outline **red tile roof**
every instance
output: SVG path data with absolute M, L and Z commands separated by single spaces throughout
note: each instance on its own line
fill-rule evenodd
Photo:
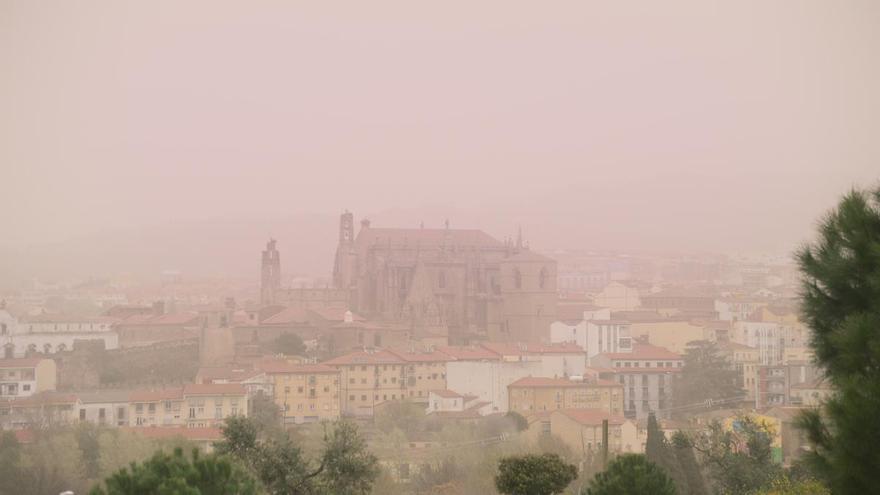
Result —
M 348 309 L 342 308 L 319 308 L 310 310 L 318 316 L 329 321 L 336 321 L 340 322 L 344 321 L 345 314 Z M 367 321 L 364 317 L 352 312 L 352 321 Z
M 344 365 L 361 365 L 384 364 L 403 364 L 406 362 L 396 355 L 383 349 L 377 349 L 368 351 L 361 350 L 340 356 L 323 362 L 322 364 L 331 366 Z
M 444 398 L 462 398 L 464 397 L 460 394 L 451 390 L 433 390 L 429 392 Z
M 553 388 L 579 388 L 602 387 L 622 387 L 622 385 L 616 382 L 601 379 L 580 381 L 561 378 L 539 377 L 524 377 L 510 384 L 509 387 Z
M 243 385 L 234 383 L 228 384 L 188 384 L 184 386 L 183 392 L 184 396 L 195 395 L 246 395 L 246 390 Z
M 468 361 L 483 360 L 500 360 L 500 356 L 496 353 L 478 346 L 440 346 L 436 348 L 436 350 L 451 357 L 454 360 Z
M 297 308 L 286 308 L 281 311 L 263 320 L 260 324 L 263 325 L 273 325 L 298 324 L 309 323 L 311 320 L 311 315 L 308 310 Z
M 17 368 L 30 368 L 35 367 L 46 358 L 13 358 L 11 359 L 0 359 L 0 368 L 4 369 Z
M 265 361 L 256 363 L 255 366 L 266 373 L 271 374 L 333 374 L 338 373 L 338 370 L 329 366 L 322 364 L 297 364 L 280 361 Z

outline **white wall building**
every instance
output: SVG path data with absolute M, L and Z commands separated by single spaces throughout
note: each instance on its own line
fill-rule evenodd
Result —
M 50 315 L 39 315 L 20 320 L 17 320 L 4 310 L 0 310 L 0 345 L 6 358 L 23 357 L 30 353 L 38 352 L 46 355 L 73 349 L 75 341 L 103 341 L 105 349 L 118 349 L 118 335 L 112 326 L 116 319 L 107 317 L 93 317 L 87 318 Z
M 759 365 L 777 365 L 782 363 L 787 332 L 784 326 L 774 322 L 736 321 L 731 337 L 731 341 L 758 349 L 759 355 Z

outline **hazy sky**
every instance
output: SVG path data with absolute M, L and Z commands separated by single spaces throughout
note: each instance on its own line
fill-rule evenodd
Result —
M 876 183 L 880 172 L 880 1 L 649 1 L 468 2 L 118 1 L 2 1 L 0 14 L 0 237 L 12 244 L 58 241 L 99 230 L 206 219 L 266 220 L 308 213 L 335 215 L 346 207 L 361 216 L 395 209 L 414 222 L 428 210 L 438 215 L 425 221 L 438 227 L 447 211 L 454 225 L 511 231 L 520 223 L 542 246 L 606 246 L 728 250 L 782 249 L 808 236 L 817 216 L 851 185 Z

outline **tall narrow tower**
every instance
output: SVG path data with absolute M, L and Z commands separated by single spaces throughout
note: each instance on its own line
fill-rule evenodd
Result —
M 276 247 L 276 240 L 270 239 L 262 253 L 261 280 L 261 305 L 267 305 L 274 304 L 276 299 L 276 292 L 280 289 L 281 277 L 280 255 Z
M 349 289 L 352 284 L 353 268 L 352 264 L 354 235 L 353 224 L 353 213 L 346 211 L 340 216 L 339 229 L 339 239 L 335 259 L 333 277 L 335 288 Z

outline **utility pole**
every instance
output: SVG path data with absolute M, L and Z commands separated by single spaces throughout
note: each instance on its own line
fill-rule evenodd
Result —
M 608 455 L 609 451 L 608 445 L 609 437 L 609 424 L 607 419 L 603 419 L 602 424 L 602 455 L 603 469 L 607 468 Z

